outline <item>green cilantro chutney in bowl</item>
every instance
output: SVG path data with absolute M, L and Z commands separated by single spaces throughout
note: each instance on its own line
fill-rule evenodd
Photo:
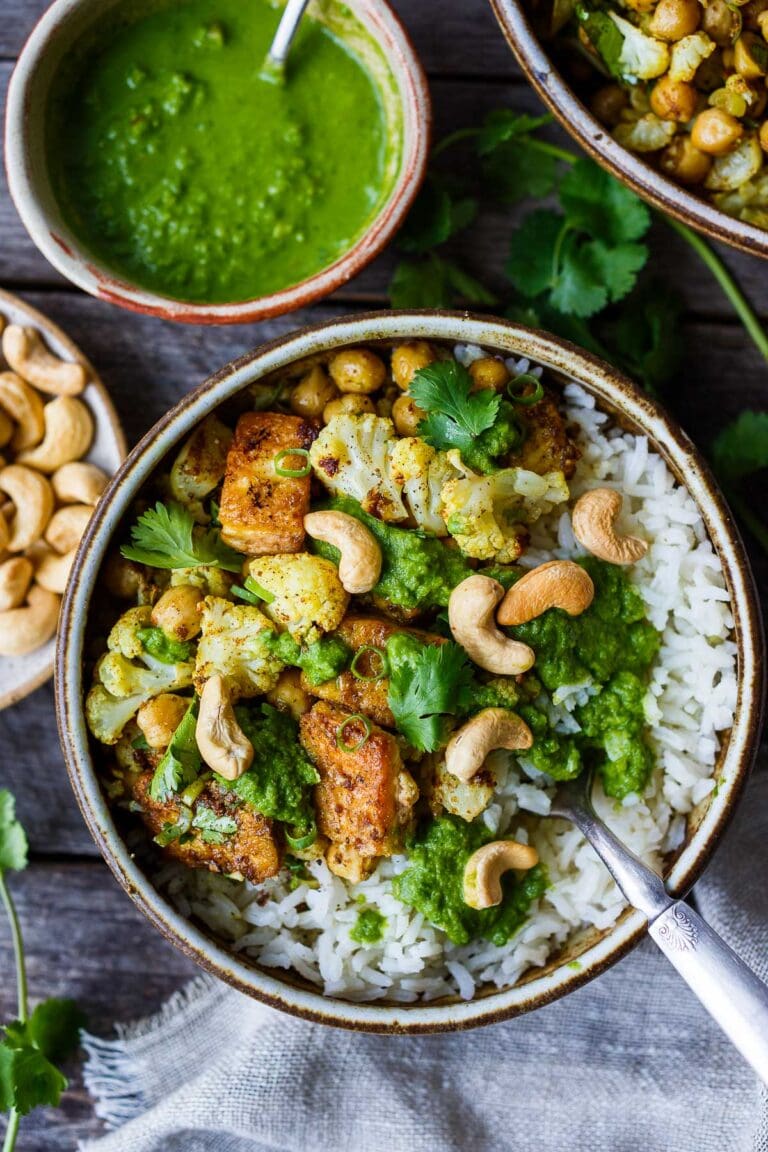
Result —
M 21 56 L 9 93 L 6 147 L 12 196 L 33 239 L 56 267 L 82 288 L 126 306 L 179 320 L 220 323 L 251 320 L 291 310 L 332 291 L 376 255 L 396 231 L 421 181 L 429 141 L 429 101 L 420 66 L 389 7 L 364 0 L 346 6 L 331 0 L 310 6 L 292 49 L 285 83 L 270 81 L 260 71 L 283 8 L 266 0 L 142 0 L 138 3 L 57 0 L 37 27 Z

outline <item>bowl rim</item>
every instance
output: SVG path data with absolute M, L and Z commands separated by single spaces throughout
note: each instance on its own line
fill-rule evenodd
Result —
M 751 255 L 768 258 L 768 231 L 729 215 L 668 178 L 615 140 L 565 81 L 542 44 L 527 14 L 518 0 L 489 0 L 508 43 L 531 85 L 570 136 L 582 146 L 590 157 L 664 213 L 702 232 L 710 238 L 721 241 Z
M 183 323 L 208 324 L 235 324 L 267 319 L 305 306 L 329 295 L 366 267 L 389 244 L 404 221 L 426 175 L 432 132 L 431 98 L 426 74 L 404 25 L 387 0 L 349 0 L 353 13 L 365 15 L 365 26 L 376 41 L 396 81 L 404 122 L 412 124 L 412 132 L 403 134 L 403 157 L 390 192 L 355 243 L 331 264 L 299 282 L 265 295 L 240 302 L 209 304 L 178 300 L 144 289 L 112 272 L 89 253 L 69 229 L 67 239 L 60 235 L 37 196 L 39 180 L 34 171 L 26 128 L 38 67 L 51 44 L 84 0 L 54 0 L 37 22 L 21 50 L 9 83 L 5 120 L 5 170 L 11 198 L 26 229 L 38 249 L 58 272 L 90 295 L 133 311 Z
M 701 455 L 678 425 L 652 400 L 638 392 L 628 379 L 594 356 L 557 337 L 504 320 L 459 312 L 429 311 L 374 312 L 328 321 L 282 336 L 228 363 L 166 413 L 135 447 L 109 485 L 79 547 L 63 605 L 56 663 L 56 709 L 61 743 L 74 792 L 86 822 L 107 863 L 132 900 L 166 938 L 210 972 L 258 1000 L 309 1020 L 363 1031 L 413 1034 L 459 1030 L 507 1019 L 549 1002 L 586 983 L 628 952 L 643 938 L 646 922 L 640 912 L 630 912 L 582 955 L 580 970 L 563 966 L 505 990 L 492 992 L 470 1001 L 406 1005 L 363 1004 L 328 998 L 264 969 L 248 966 L 175 910 L 142 873 L 116 830 L 92 764 L 83 713 L 82 650 L 93 580 L 87 574 L 98 572 L 115 529 L 141 487 L 167 453 L 207 414 L 254 380 L 299 358 L 346 344 L 406 338 L 421 338 L 478 344 L 527 357 L 578 380 L 604 405 L 620 411 L 649 435 L 678 475 L 684 475 L 716 548 L 732 593 L 740 660 L 739 705 L 721 762 L 721 785 L 690 842 L 674 862 L 667 879 L 671 891 L 681 896 L 701 874 L 735 809 L 758 746 L 763 702 L 762 633 L 759 607 L 749 565 L 734 521 Z

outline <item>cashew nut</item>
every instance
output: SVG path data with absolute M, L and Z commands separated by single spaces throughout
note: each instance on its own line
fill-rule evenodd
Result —
M 508 590 L 497 611 L 496 618 L 498 623 L 505 626 L 512 626 L 525 623 L 538 617 L 551 608 L 558 608 L 573 616 L 581 615 L 590 605 L 594 596 L 594 584 L 588 573 L 580 566 L 570 561 L 552 561 L 540 565 L 525 575 Z
M 6 446 L 10 441 L 14 433 L 14 426 L 13 422 L 5 412 L 0 409 L 0 448 Z
M 0 554 L 3 554 L 7 549 L 10 536 L 10 531 L 6 517 L 6 510 L 0 510 Z M 9 503 L 8 512 L 9 515 L 13 516 L 13 505 Z M 5 463 L 0 467 L 0 471 L 5 467 Z
M 28 464 L 46 473 L 54 473 L 65 464 L 80 458 L 88 451 L 93 437 L 93 418 L 87 406 L 81 401 L 69 396 L 60 396 L 44 405 L 45 434 L 42 442 L 36 447 L 20 453 L 18 457 L 19 462 Z
M 64 592 L 75 557 L 77 549 L 76 547 L 62 554 L 47 549 L 37 561 L 35 569 L 35 576 L 37 583 L 50 592 L 60 594 Z
M 482 668 L 495 674 L 513 676 L 521 674 L 531 668 L 535 661 L 535 654 L 529 646 L 504 636 L 495 625 L 495 609 L 505 593 L 503 586 L 491 578 L 476 573 L 463 581 L 451 592 L 448 609 L 450 629 L 455 639 L 465 650 L 471 659 Z
M 136 721 L 150 748 L 164 751 L 170 743 L 189 706 L 189 700 L 173 693 L 162 693 L 143 704 L 136 715 Z
M 84 390 L 87 380 L 86 370 L 82 364 L 61 360 L 47 348 L 39 332 L 34 328 L 11 324 L 4 330 L 2 337 L 2 348 L 5 358 L 12 369 L 28 382 L 44 392 L 59 395 L 76 395 Z
M 622 536 L 616 533 L 614 525 L 622 507 L 622 495 L 615 490 L 598 488 L 585 493 L 577 500 L 572 513 L 572 523 L 574 534 L 579 542 L 590 552 L 599 558 L 612 564 L 627 565 L 635 563 L 645 555 L 649 544 L 634 536 Z
M 452 736 L 445 750 L 445 766 L 448 772 L 467 783 L 481 768 L 490 752 L 495 749 L 521 750 L 532 747 L 533 737 L 528 726 L 518 715 L 504 708 L 486 708 L 477 713 Z
M 108 475 L 94 464 L 81 461 L 76 461 L 65 464 L 55 472 L 52 478 L 53 489 L 58 500 L 63 503 L 83 504 L 93 506 L 97 503 L 109 480 Z
M 30 585 L 34 571 L 33 563 L 26 557 L 19 556 L 8 559 L 0 565 L 0 612 L 4 612 L 17 607 L 23 603 Z
M 0 490 L 9 496 L 15 507 L 15 512 L 10 527 L 10 537 L 6 546 L 10 552 L 21 552 L 28 548 L 43 535 L 51 517 L 54 505 L 53 491 L 47 479 L 33 469 L 17 464 L 12 464 L 0 470 Z
M 45 540 L 57 553 L 64 553 L 76 549 L 84 533 L 88 523 L 93 513 L 93 508 L 86 505 L 68 505 L 59 509 L 53 514 L 45 533 Z
M 310 513 L 304 517 L 304 527 L 309 536 L 335 546 L 340 551 L 339 578 L 344 589 L 351 594 L 361 594 L 370 591 L 379 580 L 382 564 L 381 550 L 373 534 L 355 517 L 335 510 Z
M 39 443 L 43 436 L 45 427 L 43 402 L 38 393 L 13 372 L 1 372 L 0 377 L 0 407 L 17 425 L 11 441 L 11 448 L 15 451 L 20 451 L 31 447 Z
M 58 621 L 60 597 L 48 591 L 37 584 L 33 584 L 28 593 L 26 605 L 0 613 L 0 655 L 8 656 L 25 654 L 38 648 L 54 635 Z
M 246 772 L 253 761 L 254 749 L 238 725 L 232 705 L 228 683 L 222 675 L 214 674 L 206 682 L 201 695 L 196 730 L 196 742 L 201 755 L 206 764 L 225 779 L 235 781 Z
M 463 893 L 465 904 L 476 909 L 482 909 L 498 905 L 502 902 L 503 896 L 501 878 L 509 869 L 528 870 L 538 863 L 538 853 L 535 848 L 513 840 L 500 840 L 484 845 L 471 855 L 465 867 L 463 879 Z

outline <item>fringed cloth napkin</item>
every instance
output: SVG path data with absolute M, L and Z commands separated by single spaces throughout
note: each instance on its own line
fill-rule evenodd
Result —
M 654 946 L 647 942 L 609 972 L 567 998 L 517 1020 L 467 1033 L 409 1038 L 365 1035 L 309 1024 L 264 1008 L 208 977 L 197 979 L 152 1019 L 119 1029 L 115 1040 L 86 1037 L 86 1083 L 110 1134 L 80 1147 L 87 1152 L 501 1152 L 768 1152 L 768 1099 L 750 1071 Z M 768 977 L 768 772 L 754 778 L 739 817 L 695 895 L 701 912 L 764 980 Z

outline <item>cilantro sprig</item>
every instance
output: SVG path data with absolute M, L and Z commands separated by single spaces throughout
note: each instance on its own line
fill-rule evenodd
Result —
M 206 529 L 196 525 L 192 513 L 177 502 L 157 503 L 155 508 L 150 508 L 140 516 L 131 530 L 131 544 L 122 546 L 121 553 L 125 558 L 153 567 L 167 569 L 179 569 L 208 565 L 239 573 L 242 569 L 243 557 L 223 542 L 217 528 L 213 527 Z
M 420 424 L 420 434 L 437 449 L 457 448 L 461 451 L 470 447 L 474 439 L 493 425 L 497 415 L 501 397 L 489 388 L 472 392 L 473 380 L 468 370 L 455 360 L 435 363 L 416 372 L 408 392 L 415 402 L 428 415 Z
M 455 642 L 429 646 L 404 632 L 391 637 L 387 643 L 387 658 L 389 670 L 388 702 L 398 729 L 415 748 L 424 751 L 434 751 L 447 741 L 448 717 L 458 714 L 472 681 L 472 673 L 465 651 Z
M 17 1019 L 4 1025 L 0 1042 L 0 1111 L 9 1113 L 2 1152 L 12 1152 L 15 1145 L 21 1118 L 38 1106 L 48 1105 L 57 1106 L 68 1083 L 58 1066 L 78 1046 L 80 1031 L 86 1020 L 74 1001 L 54 998 L 43 1001 L 30 1013 L 24 948 L 20 923 L 7 882 L 7 873 L 25 870 L 28 860 L 28 843 L 23 827 L 16 818 L 14 798 L 8 790 L 0 790 L 0 896 L 10 925 L 15 961 L 17 992 Z
M 742 412 L 738 418 L 720 432 L 712 447 L 712 459 L 727 498 L 755 539 L 768 553 L 768 524 L 763 503 L 750 504 L 749 492 L 765 491 L 765 482 L 768 477 L 768 411 L 760 412 L 748 410 Z

